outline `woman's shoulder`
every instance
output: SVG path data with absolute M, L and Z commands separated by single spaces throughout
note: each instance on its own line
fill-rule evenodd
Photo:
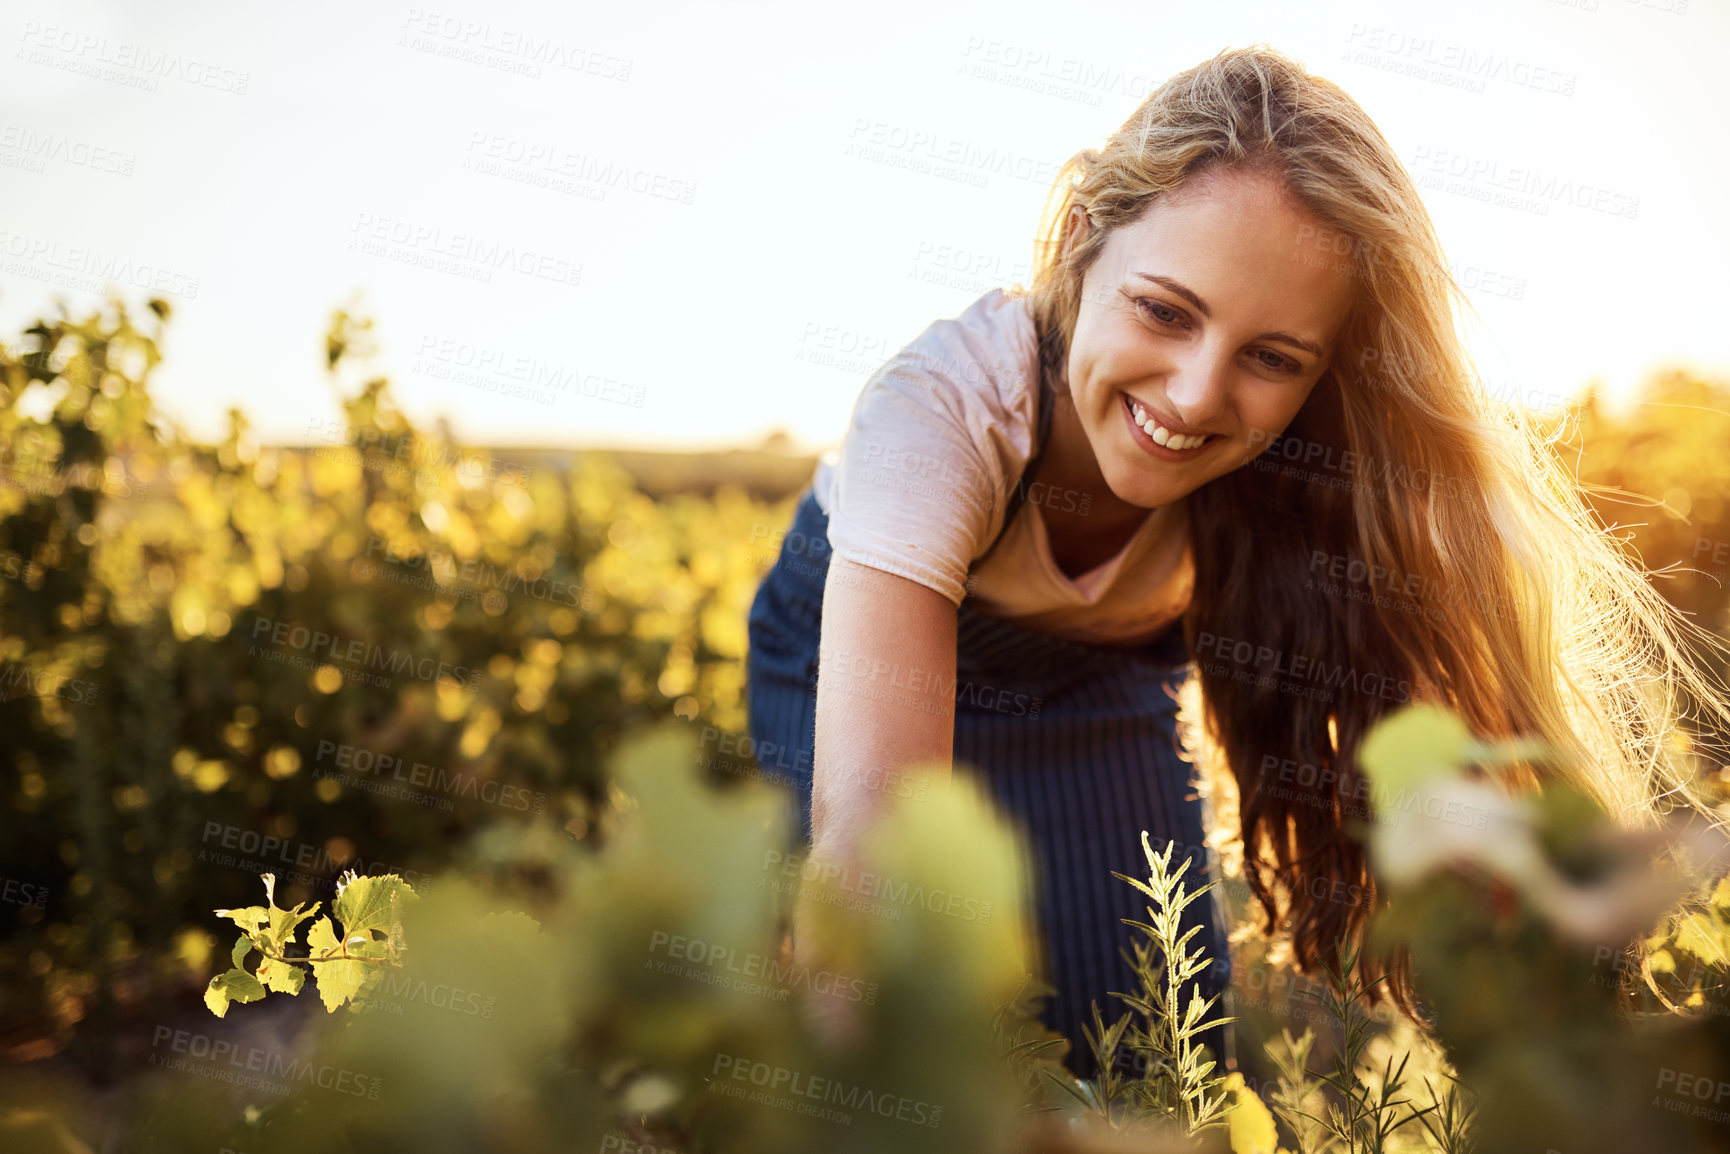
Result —
M 957 315 L 933 321 L 899 355 L 919 359 L 928 370 L 960 384 L 991 385 L 1002 391 L 1025 387 L 1035 363 L 1036 343 L 1029 299 L 1023 290 L 996 287 L 981 295 Z
M 956 315 L 934 321 L 870 377 L 862 391 L 861 402 L 867 402 L 873 393 L 893 392 L 931 412 L 952 417 L 977 433 L 989 427 L 1016 444 L 1028 439 L 1036 409 L 1037 341 L 1025 294 L 993 287 Z
M 830 516 L 828 534 L 836 556 L 914 579 L 960 604 L 971 562 L 1001 525 L 1005 494 L 1019 475 L 1032 449 L 1035 394 L 1030 391 L 1035 355 L 1030 315 L 1020 297 L 993 288 L 956 315 L 935 321 L 873 374 L 861 392 L 839 448 L 820 463 L 813 485 L 819 507 Z

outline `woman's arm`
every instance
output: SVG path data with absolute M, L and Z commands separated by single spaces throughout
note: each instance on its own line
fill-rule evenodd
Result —
M 832 557 L 824 593 L 817 692 L 813 773 L 813 855 L 849 860 L 861 836 L 873 825 L 883 801 L 910 763 L 935 762 L 946 775 L 953 754 L 957 628 L 957 607 L 942 594 L 914 581 L 836 557 Z
M 910 763 L 937 763 L 936 772 L 948 774 L 953 754 L 957 625 L 957 608 L 945 596 L 917 582 L 832 556 L 824 592 L 816 705 L 811 860 L 851 871 L 855 868 L 861 838 L 880 817 L 882 804 Z M 803 1002 L 811 1025 L 833 1043 L 856 1037 L 862 1023 L 860 1007 L 840 995 L 838 982 L 827 996 L 815 992 Z M 829 967 L 825 945 L 800 932 L 807 896 L 802 886 L 792 945 L 795 964 L 812 973 Z

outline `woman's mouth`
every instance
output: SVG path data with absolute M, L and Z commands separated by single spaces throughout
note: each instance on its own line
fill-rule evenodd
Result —
M 1137 402 L 1126 394 L 1122 394 L 1122 408 L 1136 440 L 1146 450 L 1155 455 L 1172 459 L 1190 459 L 1201 448 L 1218 438 L 1217 434 L 1195 435 L 1176 433 L 1159 424 L 1157 420 Z

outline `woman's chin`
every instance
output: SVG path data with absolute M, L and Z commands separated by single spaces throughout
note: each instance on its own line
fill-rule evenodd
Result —
M 1125 504 L 1147 509 L 1155 509 L 1181 500 L 1199 487 L 1176 478 L 1149 476 L 1145 466 L 1128 475 L 1108 476 L 1107 481 L 1113 496 Z

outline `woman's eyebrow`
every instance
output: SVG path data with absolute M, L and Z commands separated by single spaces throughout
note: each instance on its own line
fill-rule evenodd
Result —
M 1196 308 L 1204 318 L 1211 318 L 1211 311 L 1207 304 L 1190 288 L 1174 278 L 1145 272 L 1135 272 L 1133 275 L 1161 286 L 1181 297 Z M 1324 354 L 1319 345 L 1282 332 L 1268 332 L 1257 335 L 1258 340 L 1284 342 L 1320 358 Z
M 1281 332 L 1266 332 L 1258 335 L 1257 340 L 1283 342 L 1308 352 L 1317 357 L 1323 356 L 1323 351 L 1318 345 Z
M 1204 318 L 1211 318 L 1211 309 L 1193 290 L 1173 278 L 1144 272 L 1135 272 L 1134 275 L 1157 284 L 1180 296 L 1196 308 Z

